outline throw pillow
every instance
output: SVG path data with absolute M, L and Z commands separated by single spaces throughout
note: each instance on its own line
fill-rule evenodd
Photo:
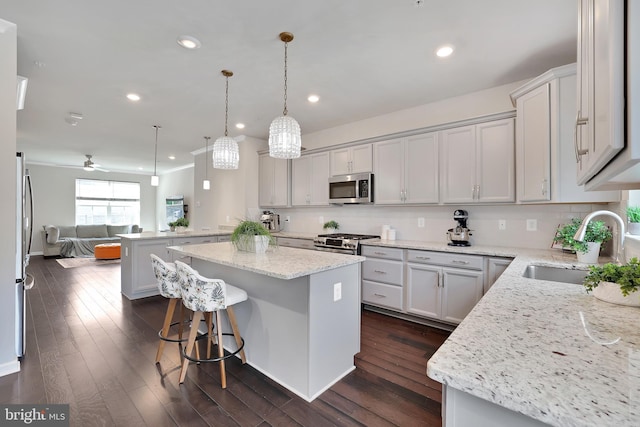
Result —
M 56 244 L 59 238 L 60 232 L 58 228 L 52 225 L 47 225 L 49 226 L 45 226 L 46 238 L 47 243 L 50 244 Z
M 106 224 L 101 224 L 97 225 L 79 225 L 76 227 L 77 237 L 80 238 L 104 238 L 109 237 Z

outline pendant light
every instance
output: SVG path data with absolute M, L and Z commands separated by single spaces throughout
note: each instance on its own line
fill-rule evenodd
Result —
M 228 129 L 227 125 L 228 121 L 228 81 L 229 77 L 233 76 L 233 72 L 228 70 L 222 70 L 221 73 L 226 79 L 225 104 L 225 127 L 224 136 L 215 140 L 213 147 L 213 167 L 219 169 L 238 169 L 239 161 L 239 150 L 237 142 L 233 138 L 228 136 Z
M 208 144 L 211 137 L 207 136 L 205 136 L 206 143 L 205 156 L 205 178 L 203 181 L 203 190 L 210 190 L 210 182 L 208 178 L 208 162 L 209 164 L 208 157 Z
M 284 64 L 284 104 L 283 115 L 274 119 L 270 126 L 269 133 L 269 153 L 272 158 L 292 159 L 300 157 L 301 147 L 301 131 L 298 122 L 293 118 L 287 115 L 287 49 L 288 43 L 292 41 L 294 37 L 292 33 L 286 32 L 282 32 L 279 36 L 285 47 Z
M 155 131 L 155 147 L 154 168 L 154 173 L 152 177 L 151 178 L 151 186 L 153 186 L 157 187 L 159 184 L 159 178 L 157 174 L 157 157 L 158 135 L 158 130 L 162 127 L 158 125 L 154 125 Z

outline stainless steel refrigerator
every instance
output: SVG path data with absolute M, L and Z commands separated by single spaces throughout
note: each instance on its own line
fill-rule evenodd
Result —
M 26 269 L 29 263 L 29 255 L 33 234 L 32 224 L 33 212 L 31 179 L 25 167 L 24 153 L 16 152 L 17 163 L 16 222 L 16 339 L 16 353 L 19 359 L 24 357 L 26 349 L 26 334 L 27 300 L 28 290 L 34 286 L 34 279 L 32 275 L 26 273 Z

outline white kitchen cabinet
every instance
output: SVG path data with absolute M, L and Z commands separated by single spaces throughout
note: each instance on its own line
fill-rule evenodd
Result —
M 576 132 L 575 148 L 578 159 L 577 184 L 584 184 L 598 173 L 625 145 L 624 121 L 625 107 L 624 86 L 625 4 L 624 0 L 579 0 L 579 9 L 577 61 L 577 112 L 575 124 Z
M 459 324 L 481 298 L 483 294 L 484 275 L 483 270 L 483 257 L 477 256 L 425 251 L 408 250 L 407 260 L 406 312 L 450 323 Z M 450 265 L 457 267 L 446 267 Z
M 535 78 L 511 93 L 512 102 L 517 107 L 516 130 L 517 201 L 521 203 L 568 203 L 620 201 L 620 191 L 605 191 L 589 192 L 577 184 L 574 178 L 577 172 L 576 153 L 573 145 L 576 93 L 575 63 L 555 68 Z
M 293 206 L 315 206 L 328 205 L 329 187 L 328 188 L 329 168 L 329 153 L 324 152 L 315 154 L 302 156 L 296 159 L 292 160 L 292 180 L 291 185 Z
M 268 154 L 264 154 L 259 157 L 259 203 L 261 207 L 288 207 L 290 202 L 289 179 L 289 161 L 284 159 L 271 158 Z
M 443 203 L 491 203 L 514 202 L 515 196 L 514 120 L 510 118 L 448 129 L 441 131 L 440 145 L 441 149 L 440 163 L 441 199 Z
M 330 175 L 332 176 L 359 173 L 372 172 L 372 144 L 363 144 L 360 145 L 332 150 L 330 153 Z
M 488 292 L 488 291 L 495 282 L 511 263 L 512 259 L 510 258 L 491 257 L 487 257 L 487 262 L 486 269 L 487 273 L 484 284 L 484 293 Z
M 214 243 L 219 241 L 217 236 L 178 236 L 173 238 L 170 242 L 167 242 L 167 245 L 174 246 L 181 246 L 197 244 Z M 184 257 L 179 257 L 175 252 L 171 251 L 171 261 L 179 260 L 185 262 L 187 262 Z
M 439 195 L 438 132 L 432 132 L 389 141 L 382 141 L 374 144 L 374 189 L 375 193 L 374 200 L 375 204 L 417 204 L 438 203 Z
M 404 256 L 404 249 L 362 246 L 362 255 L 367 258 L 362 264 L 362 302 L 366 304 L 370 304 L 402 312 L 403 308 Z
M 130 300 L 156 295 L 159 293 L 156 278 L 152 268 L 150 254 L 154 254 L 168 262 L 172 262 L 172 254 L 167 248 L 172 245 L 172 239 L 161 239 L 143 240 L 121 239 L 121 291 Z

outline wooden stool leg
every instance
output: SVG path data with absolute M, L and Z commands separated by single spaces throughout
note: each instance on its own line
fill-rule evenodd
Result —
M 166 338 L 168 334 L 174 313 L 176 305 L 179 299 L 174 298 L 170 298 L 169 302 L 163 325 L 162 332 L 162 336 Z M 160 339 L 160 340 L 156 356 L 155 363 L 159 363 L 161 358 L 166 341 Z
M 221 359 L 224 355 L 224 352 L 222 336 L 221 321 L 221 317 L 220 310 L 216 310 L 216 321 L 218 348 L 218 355 Z M 220 368 L 221 384 L 223 389 L 227 388 L 226 387 L 226 376 L 225 361 L 223 358 L 220 362 Z
M 196 340 L 195 347 L 196 358 L 198 359 L 202 358 L 200 356 L 200 349 L 197 341 Z M 195 328 L 196 332 L 196 337 L 198 330 L 200 321 L 199 319 L 197 323 L 196 324 L 194 320 L 192 320 L 191 328 Z M 196 362 L 199 364 L 200 364 L 200 362 Z M 207 315 L 205 314 L 204 314 L 205 316 Z
M 213 313 L 209 312 L 210 313 L 206 313 L 207 321 L 207 331 L 208 335 L 207 342 L 207 358 L 211 358 L 211 351 L 213 339 Z
M 235 313 L 232 306 L 228 306 L 226 310 L 227 310 L 227 314 L 234 336 L 237 346 L 237 348 L 241 348 L 242 344 L 241 336 L 239 332 L 236 318 Z M 246 363 L 246 358 L 245 353 L 243 348 L 239 354 L 240 354 L 243 365 Z
M 186 350 L 185 354 L 190 355 L 192 354 L 198 329 L 197 326 L 202 316 L 202 312 L 198 311 L 194 313 L 192 321 L 192 326 L 190 332 Z M 189 363 L 189 359 L 184 358 L 180 374 L 179 382 L 181 385 L 184 381 Z
M 181 304 L 180 309 L 180 322 L 178 331 L 179 335 L 179 339 L 182 339 L 184 327 L 185 317 L 187 311 L 185 308 L 184 304 Z

